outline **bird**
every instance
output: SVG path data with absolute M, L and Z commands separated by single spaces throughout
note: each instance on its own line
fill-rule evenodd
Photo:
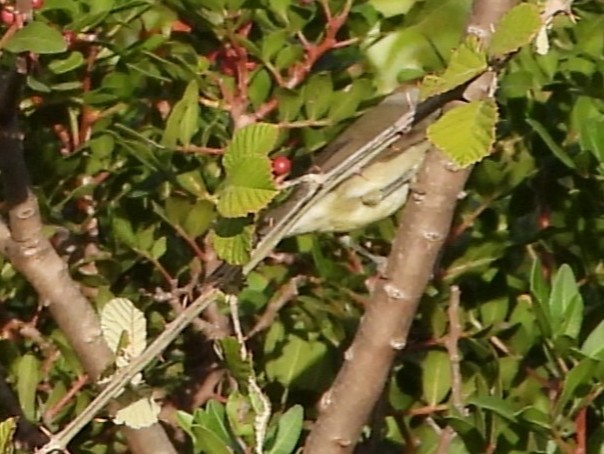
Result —
M 316 232 L 349 232 L 366 226 L 394 214 L 407 200 L 411 184 L 430 146 L 425 133 L 426 128 L 440 112 L 435 111 L 414 125 L 412 129 L 387 146 L 372 160 L 319 199 L 314 201 L 283 235 L 287 237 Z M 328 173 L 344 159 L 351 154 L 356 152 L 407 112 L 414 107 L 416 92 L 407 90 L 393 93 L 376 106 L 368 110 L 320 153 L 311 168 L 314 173 L 319 175 Z M 296 202 L 295 192 L 287 202 L 267 214 L 264 220 L 268 223 L 278 220 L 280 215 L 292 209 Z

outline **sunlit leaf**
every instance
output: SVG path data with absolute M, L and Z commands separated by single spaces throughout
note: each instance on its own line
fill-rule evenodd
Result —
M 17 375 L 17 393 L 21 407 L 26 417 L 31 421 L 36 421 L 36 400 L 37 386 L 41 379 L 40 368 L 40 361 L 32 354 L 24 354 L 18 362 Z
M 146 325 L 146 320 L 143 313 L 129 300 L 125 298 L 114 298 L 105 304 L 101 312 L 101 327 L 103 335 L 109 347 L 117 356 L 116 364 L 120 367 L 124 366 L 143 352 L 146 347 L 146 340 L 147 336 Z
M 484 72 L 487 68 L 487 64 L 486 55 L 480 47 L 479 42 L 476 37 L 469 36 L 452 55 L 448 65 L 445 71 L 442 75 L 429 75 L 424 78 L 420 87 L 420 99 L 423 100 L 428 98 L 451 90 L 471 80 L 478 75 Z
M 540 7 L 534 4 L 522 3 L 507 11 L 506 13 L 496 26 L 495 31 L 490 41 L 488 51 L 490 57 L 498 58 L 515 51 L 527 44 L 533 39 L 542 27 L 542 21 L 540 15 Z
M 114 420 L 115 424 L 123 424 L 134 429 L 139 429 L 148 427 L 158 422 L 158 416 L 161 409 L 160 405 L 151 398 L 147 397 L 144 397 L 118 410 L 115 415 Z
M 495 140 L 495 128 L 498 118 L 497 106 L 494 100 L 488 99 L 479 101 L 474 101 L 454 108 L 447 112 L 427 129 L 427 135 L 430 141 L 458 165 L 463 168 L 475 163 L 489 155 Z
M 451 366 L 447 353 L 442 351 L 434 350 L 427 353 L 425 360 L 422 364 L 422 383 L 423 397 L 427 404 L 433 406 L 441 402 L 449 392 L 451 388 Z

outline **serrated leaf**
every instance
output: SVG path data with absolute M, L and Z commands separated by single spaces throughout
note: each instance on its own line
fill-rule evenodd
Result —
M 227 172 L 227 182 L 221 193 L 217 208 L 221 216 L 232 218 L 241 217 L 251 213 L 256 213 L 267 206 L 278 193 L 272 177 L 270 159 L 261 156 L 247 155 L 238 158 L 236 162 L 232 160 Z
M 295 405 L 289 409 L 279 418 L 275 442 L 272 447 L 268 452 L 268 454 L 289 454 L 294 452 L 302 430 L 304 414 L 303 406 L 299 405 Z
M 254 229 L 246 218 L 229 218 L 227 219 L 220 219 L 217 224 L 210 237 L 213 247 L 220 258 L 231 264 L 238 265 L 242 265 L 249 261 L 249 256 L 252 244 L 252 237 Z
M 160 405 L 151 398 L 149 397 L 144 397 L 118 410 L 115 415 L 114 420 L 114 424 L 123 424 L 134 429 L 139 429 L 150 426 L 158 422 L 158 416 L 161 409 Z
M 146 348 L 147 342 L 146 320 L 143 313 L 129 300 L 125 298 L 114 298 L 105 304 L 101 312 L 101 328 L 103 336 L 110 348 L 117 356 L 116 363 L 117 367 L 122 367 L 126 365 L 134 358 L 138 357 Z
M 453 53 L 445 72 L 441 75 L 428 75 L 424 78 L 420 87 L 420 100 L 424 100 L 428 98 L 451 90 L 462 85 L 482 73 L 487 69 L 487 61 L 485 52 L 481 48 L 478 39 L 473 36 L 469 36 Z
M 0 423 L 0 454 L 11 454 L 14 452 L 13 437 L 17 427 L 16 418 L 12 417 L 6 419 Z
M 267 157 L 276 145 L 279 133 L 277 125 L 265 123 L 256 123 L 244 127 L 236 131 L 232 141 L 226 149 L 224 155 L 223 164 L 227 172 L 239 167 L 238 162 L 242 158 L 251 156 L 262 157 Z
M 35 399 L 37 390 L 37 386 L 40 380 L 40 361 L 32 354 L 26 354 L 18 361 L 17 374 L 17 393 L 21 407 L 27 419 L 31 421 L 36 421 L 36 410 Z
M 495 141 L 495 128 L 498 118 L 498 113 L 495 101 L 490 99 L 471 102 L 455 108 L 447 112 L 427 129 L 427 136 L 430 141 L 458 165 L 463 168 L 475 163 L 488 156 Z
M 21 29 L 17 31 L 13 37 L 6 44 L 4 48 L 9 51 L 14 53 L 31 52 L 39 54 L 47 54 L 60 53 L 67 50 L 67 45 L 63 36 L 58 30 L 42 22 L 31 22 Z
M 451 368 L 448 356 L 445 352 L 435 350 L 428 352 L 425 360 L 422 365 L 423 366 L 422 377 L 422 384 L 423 396 L 428 405 L 436 405 L 444 399 L 451 387 Z
M 538 5 L 526 3 L 522 3 L 509 10 L 508 10 L 496 26 L 494 33 L 489 44 L 488 51 L 489 56 L 493 58 L 503 57 L 508 54 L 514 52 L 531 41 L 536 35 L 542 27 L 542 22 Z

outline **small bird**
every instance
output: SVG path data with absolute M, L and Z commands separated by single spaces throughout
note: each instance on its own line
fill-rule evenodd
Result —
M 434 113 L 414 126 L 412 130 L 402 135 L 394 143 L 384 148 L 377 157 L 310 206 L 306 212 L 295 222 L 284 236 L 291 236 L 313 232 L 349 232 L 385 218 L 396 212 L 407 200 L 410 185 L 430 146 L 426 138 L 425 129 L 438 113 Z M 394 93 L 359 118 L 320 154 L 314 166 L 319 175 L 327 173 L 349 155 L 356 152 L 413 107 L 413 96 L 408 91 Z M 296 197 L 295 192 L 291 199 L 275 210 L 270 212 L 264 219 L 279 219 L 279 214 L 291 209 Z

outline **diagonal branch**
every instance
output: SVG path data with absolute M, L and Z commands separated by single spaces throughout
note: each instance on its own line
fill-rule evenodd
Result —
M 26 71 L 26 61 L 22 58 L 17 58 L 17 69 L 4 70 L 0 71 L 0 169 L 8 210 L 8 225 L 0 222 L 0 251 L 36 290 L 43 304 L 47 306 L 55 321 L 76 353 L 88 375 L 94 380 L 113 362 L 113 355 L 102 336 L 98 317 L 92 306 L 80 290 L 79 286 L 70 276 L 66 265 L 53 248 L 43 233 L 38 203 L 31 187 L 30 179 L 23 155 L 23 137 L 18 124 L 20 97 Z M 133 453 L 176 453 L 162 427 L 157 424 L 140 431 L 125 431 Z M 153 445 L 145 443 L 153 438 Z
M 387 380 L 397 351 L 404 348 L 410 327 L 417 309 L 419 301 L 432 274 L 437 257 L 449 231 L 458 196 L 462 191 L 471 169 L 457 170 L 449 159 L 433 149 L 428 155 L 419 174 L 416 188 L 405 208 L 399 228 L 386 269 L 385 278 L 375 291 L 352 344 L 345 355 L 346 360 L 332 387 L 324 396 L 321 403 L 322 412 L 315 424 L 308 439 L 305 452 L 309 454 L 327 454 L 352 452 L 363 427 L 380 395 Z M 477 34 L 482 38 L 490 36 L 493 25 L 515 2 L 511 0 L 475 0 L 467 31 Z M 478 92 L 485 96 L 488 92 L 484 77 L 472 82 Z

